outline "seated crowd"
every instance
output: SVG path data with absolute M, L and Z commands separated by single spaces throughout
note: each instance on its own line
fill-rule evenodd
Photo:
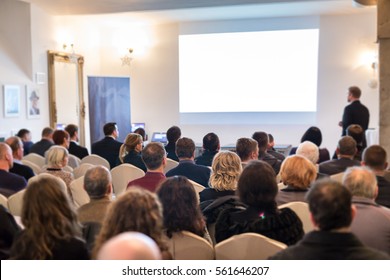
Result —
M 274 136 L 262 131 L 255 131 L 251 138 L 238 138 L 234 151 L 221 150 L 220 139 L 214 132 L 203 136 L 203 153 L 197 156 L 194 139 L 182 137 L 180 127 L 173 126 L 167 130 L 168 143 L 146 142 L 145 131 L 131 132 L 125 138 L 124 143 L 117 141 L 119 133 L 115 123 L 108 123 L 103 126 L 104 138 L 92 144 L 91 152 L 109 162 L 107 168 L 101 165 L 89 166 L 79 179 L 73 171 L 83 166 L 81 159 L 89 157 L 88 150 L 78 144 L 78 126 L 68 125 L 65 130 L 43 129 L 40 142 L 32 144 L 30 132 L 26 129 L 0 143 L 0 194 L 9 199 L 23 191 L 20 215 L 12 215 L 6 207 L 0 205 L 0 259 L 55 259 L 59 260 L 108 259 L 135 259 L 164 260 L 174 259 L 172 239 L 186 231 L 193 234 L 213 247 L 242 233 L 255 233 L 285 244 L 287 248 L 271 256 L 270 259 L 390 259 L 390 182 L 386 177 L 388 167 L 386 150 L 378 144 L 363 149 L 361 143 L 362 128 L 352 124 L 338 142 L 333 159 L 327 149 L 321 148 L 322 134 L 319 128 L 311 127 L 303 134 L 300 145 L 291 149 L 289 157 L 274 150 Z M 142 171 L 143 176 L 127 181 L 123 193 L 116 193 L 111 170 L 123 164 L 129 164 Z M 291 208 L 282 206 L 293 202 L 303 203 L 307 206 L 314 231 L 305 232 L 302 217 Z M 34 164 L 29 165 L 28 156 L 37 153 L 44 164 L 33 170 Z M 80 191 L 84 191 L 87 201 L 81 205 L 77 197 Z M 75 190 L 76 179 L 82 181 L 82 190 Z M 168 159 L 176 161 L 175 167 L 167 168 Z

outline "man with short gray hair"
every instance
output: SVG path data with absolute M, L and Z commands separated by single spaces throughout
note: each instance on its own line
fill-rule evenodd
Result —
M 104 219 L 107 209 L 111 202 L 112 184 L 112 180 L 111 175 L 108 169 L 102 166 L 95 166 L 89 169 L 88 169 L 84 176 L 84 188 L 88 194 L 90 202 L 86 204 L 81 206 L 78 210 L 78 217 L 80 222 L 93 222 L 102 223 Z
M 351 225 L 351 230 L 365 245 L 390 254 L 390 209 L 379 205 L 375 203 L 375 199 L 378 193 L 377 181 L 374 173 L 368 167 L 351 167 L 347 169 L 343 178 L 343 185 L 350 190 L 353 196 L 352 201 L 353 205 L 357 208 L 356 216 Z

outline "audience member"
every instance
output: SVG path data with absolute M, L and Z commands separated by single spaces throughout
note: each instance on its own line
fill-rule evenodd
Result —
M 203 154 L 195 159 L 195 163 L 198 165 L 211 166 L 213 158 L 217 154 L 220 149 L 220 142 L 218 136 L 214 133 L 207 133 L 203 138 Z
M 252 136 L 252 138 L 258 142 L 258 144 L 259 154 L 258 159 L 266 162 L 271 165 L 271 166 L 274 170 L 276 175 L 279 173 L 281 165 L 281 161 L 273 156 L 271 154 L 267 153 L 268 141 L 268 134 L 264 132 L 255 132 Z
M 376 175 L 378 186 L 378 194 L 376 198 L 376 203 L 390 208 L 390 182 L 385 177 L 385 171 L 388 165 L 387 159 L 387 155 L 386 150 L 382 147 L 378 145 L 372 145 L 364 150 L 363 154 L 363 158 L 362 165 L 366 166 L 373 170 Z
M 195 152 L 195 144 L 193 140 L 189 138 L 184 137 L 177 140 L 176 145 L 176 153 L 179 159 L 179 164 L 177 166 L 166 173 L 166 177 L 171 177 L 176 175 L 180 175 L 185 176 L 189 179 L 194 181 L 197 183 L 202 185 L 207 188 L 210 186 L 208 185 L 211 171 L 208 167 L 200 165 L 196 165 L 194 160 Z
M 105 137 L 99 141 L 93 143 L 91 149 L 91 153 L 98 155 L 106 159 L 109 163 L 112 170 L 116 165 L 122 143 L 116 140 L 119 135 L 118 127 L 115 122 L 111 122 L 104 125 L 103 130 Z
M 147 171 L 147 169 L 142 159 L 141 154 L 143 143 L 142 136 L 139 134 L 133 133 L 129 133 L 126 137 L 126 138 L 124 142 L 121 146 L 119 153 L 119 164 L 126 163 L 131 164 L 145 172 Z
M 306 132 L 303 135 L 301 139 L 301 143 L 305 141 L 309 141 L 315 144 L 319 149 L 319 159 L 317 163 L 321 163 L 329 160 L 330 156 L 329 152 L 327 148 L 320 148 L 320 146 L 322 142 L 322 135 L 321 130 L 317 127 L 311 126 L 313 127 L 308 128 Z M 296 152 L 297 147 L 293 147 L 290 152 L 290 155 L 295 154 Z
M 388 255 L 364 246 L 355 235 L 350 232 L 350 225 L 356 213 L 356 209 L 351 202 L 351 192 L 337 182 L 329 179 L 323 179 L 316 182 L 310 189 L 307 198 L 311 215 L 311 219 L 316 229 L 306 234 L 300 242 L 274 255 L 269 259 L 296 260 L 334 260 L 338 259 L 343 260 L 386 259 L 390 259 Z
M 378 192 L 378 188 L 375 174 L 366 167 L 351 167 L 347 169 L 343 179 L 343 185 L 351 191 L 352 195 L 352 204 L 356 207 L 357 211 L 356 215 L 351 225 L 351 230 L 365 245 L 390 254 L 390 209 L 379 205 L 374 202 Z
M 348 167 L 355 166 L 360 166 L 360 162 L 353 159 L 357 151 L 356 146 L 356 141 L 352 137 L 348 136 L 344 136 L 339 140 L 336 152 L 338 156 L 338 159 L 333 159 L 319 164 L 319 172 L 324 174 L 331 175 L 337 174 L 345 171 Z
M 142 159 L 145 164 L 147 168 L 147 171 L 144 177 L 139 178 L 129 182 L 127 188 L 132 188 L 130 187 L 136 186 L 144 188 L 152 192 L 154 192 L 161 182 L 165 180 L 164 170 L 166 163 L 166 153 L 164 148 L 162 144 L 158 142 L 150 142 L 142 151 Z
M 102 224 L 108 208 L 111 202 L 112 184 L 111 173 L 105 167 L 101 166 L 95 166 L 86 171 L 84 178 L 84 188 L 90 198 L 90 202 L 81 206 L 78 210 L 78 218 L 81 223 L 90 222 L 94 222 Z
M 2 205 L 0 205 L 0 260 L 5 260 L 9 258 L 9 252 L 13 242 L 15 238 L 20 231 L 21 230 L 15 219 L 11 213 Z
M 151 238 L 146 235 L 142 233 L 136 232 L 124 232 L 113 237 L 103 244 L 97 255 L 97 260 L 161 260 L 161 253 L 156 243 Z
M 303 156 L 293 155 L 286 158 L 282 164 L 280 173 L 283 184 L 287 186 L 279 191 L 276 197 L 276 201 L 278 205 L 281 205 L 289 202 L 298 201 L 305 202 L 305 196 L 311 184 L 315 181 L 317 174 L 316 170 L 315 165 Z
M 244 169 L 238 181 L 237 192 L 241 201 L 248 206 L 246 209 L 238 208 L 232 208 L 224 210 L 220 213 L 216 222 L 215 234 L 216 242 L 220 242 L 234 235 L 249 232 L 259 233 L 268 237 L 289 245 L 294 244 L 301 239 L 304 233 L 302 223 L 298 216 L 289 208 L 278 209 L 275 200 L 278 190 L 275 178 L 275 173 L 271 166 L 265 162 L 256 160 L 249 163 Z
M 165 180 L 157 190 L 158 197 L 162 205 L 163 211 L 164 228 L 168 237 L 171 238 L 173 234 L 182 231 L 188 231 L 204 238 L 211 243 L 211 240 L 207 230 L 205 220 L 199 207 L 199 203 L 194 188 L 185 176 L 175 176 Z
M 24 196 L 21 217 L 24 229 L 14 242 L 10 253 L 11 259 L 39 260 L 43 259 L 66 260 L 85 260 L 89 258 L 85 242 L 81 238 L 81 231 L 80 226 L 77 221 L 77 216 L 66 193 L 66 187 L 63 181 L 53 176 L 46 174 L 40 174 L 30 180 Z
M 165 147 L 165 149 L 167 153 L 167 157 L 173 160 L 178 161 L 179 161 L 179 159 L 176 154 L 176 142 L 181 136 L 181 129 L 177 126 L 173 126 L 168 129 L 166 134 L 168 143 L 167 144 Z
M 47 127 L 43 129 L 41 135 L 41 140 L 33 144 L 30 148 L 30 153 L 35 153 L 40 155 L 43 157 L 45 156 L 45 152 L 53 145 L 54 145 L 52 138 L 54 131 L 52 128 L 48 127 Z
M 268 140 L 267 153 L 271 154 L 273 156 L 283 162 L 283 161 L 285 158 L 285 156 L 281 153 L 275 150 L 274 145 L 275 145 L 274 138 L 272 134 L 268 134 Z
M 27 129 L 23 129 L 25 128 L 21 129 L 20 129 L 16 135 L 17 136 L 21 139 L 23 143 L 24 155 L 26 155 L 30 153 L 30 149 L 33 144 L 34 143 L 30 140 L 32 139 L 31 132 Z
M 347 136 L 351 136 L 356 142 L 357 144 L 357 151 L 354 157 L 355 160 L 361 161 L 362 159 L 362 155 L 364 148 L 363 149 L 363 144 L 364 136 L 365 138 L 364 132 L 361 126 L 356 124 L 352 124 L 348 126 L 347 131 Z M 333 159 L 337 159 L 337 155 L 336 150 L 333 156 Z
M 147 141 L 148 139 L 145 129 L 141 127 L 139 127 L 132 132 L 140 135 L 141 135 L 143 142 Z
M 68 132 L 63 130 L 55 130 L 52 137 L 55 145 L 61 146 L 65 148 L 69 151 L 70 140 L 70 136 Z M 79 160 L 76 156 L 69 154 L 68 155 L 68 165 L 72 168 L 77 168 L 79 165 Z M 47 159 L 48 150 L 45 153 L 45 158 Z
M 318 146 L 313 143 L 309 141 L 308 141 L 301 142 L 296 151 L 296 155 L 300 155 L 306 158 L 314 164 L 316 168 L 317 173 L 316 180 L 317 180 L 329 177 L 329 175 L 318 172 L 319 167 L 317 161 L 318 163 L 319 155 L 319 150 Z
M 24 177 L 10 172 L 9 171 L 13 166 L 13 160 L 12 151 L 8 144 L 4 143 L 0 143 L 0 194 L 4 195 L 4 196 L 8 197 L 17 192 L 25 188 L 27 183 Z
M 240 158 L 241 159 L 241 163 L 243 168 L 251 161 L 253 160 L 257 160 L 259 156 L 259 150 L 257 141 L 251 138 L 239 138 L 236 143 L 236 152 Z
M 70 124 L 65 127 L 65 131 L 67 131 L 70 137 L 70 141 L 68 150 L 70 154 L 71 154 L 81 159 L 89 155 L 87 148 L 83 147 L 78 144 L 79 140 L 79 136 L 78 132 L 79 130 L 78 126 L 73 124 Z
M 29 179 L 35 175 L 32 169 L 28 166 L 23 164 L 21 161 L 23 157 L 23 145 L 22 141 L 19 137 L 15 136 L 8 138 L 5 142 L 11 147 L 13 158 L 13 166 L 14 167 L 10 168 L 9 172 L 19 175 L 23 177 L 28 181 Z
M 96 239 L 93 256 L 96 258 L 98 252 L 105 242 L 111 238 L 121 233 L 129 231 L 134 231 L 142 233 L 148 236 L 154 240 L 158 246 L 162 254 L 162 259 L 171 259 L 166 242 L 166 236 L 164 235 L 163 228 L 162 207 L 156 195 L 144 189 L 136 188 L 131 188 L 116 199 L 109 208 L 103 223 L 102 229 Z

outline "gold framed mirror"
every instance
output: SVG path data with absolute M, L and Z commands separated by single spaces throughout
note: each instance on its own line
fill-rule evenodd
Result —
M 84 60 L 83 56 L 72 53 L 49 51 L 48 52 L 48 67 L 49 89 L 49 100 L 50 126 L 56 128 L 59 126 L 70 124 L 76 124 L 79 128 L 79 141 L 80 145 L 85 146 L 85 107 L 83 89 L 83 68 Z

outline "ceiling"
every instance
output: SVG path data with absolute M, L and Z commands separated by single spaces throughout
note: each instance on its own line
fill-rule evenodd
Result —
M 342 14 L 361 13 L 371 9 L 375 9 L 375 7 L 365 8 L 357 7 L 353 0 L 13 0 L 28 2 L 34 4 L 52 15 L 86 15 L 103 14 L 124 13 L 144 16 L 148 16 L 155 21 L 183 21 L 249 18 L 276 17 L 297 16 L 331 14 Z M 376 1 L 374 0 L 354 0 L 357 1 Z

